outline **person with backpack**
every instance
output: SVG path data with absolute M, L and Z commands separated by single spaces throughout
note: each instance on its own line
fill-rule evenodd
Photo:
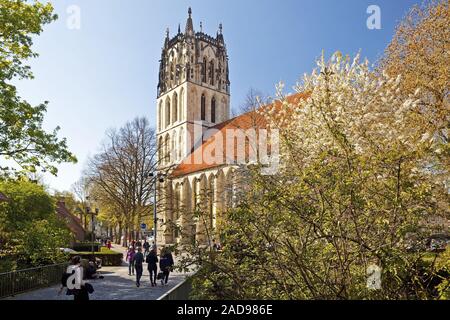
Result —
M 164 287 L 168 282 L 169 275 L 172 270 L 174 263 L 173 257 L 169 249 L 163 249 L 161 252 L 160 265 L 160 269 L 163 275 L 161 279 L 161 283 Z
M 134 263 L 135 250 L 133 246 L 130 246 L 127 252 L 126 260 L 128 263 L 129 270 L 129 274 L 130 276 L 135 274 L 135 261 Z
M 152 286 L 156 286 L 157 274 L 157 268 L 158 258 L 155 250 L 151 250 L 147 256 L 146 259 L 146 261 L 150 277 L 151 285 Z
M 134 261 L 136 273 L 136 286 L 139 287 L 140 287 L 140 280 L 143 273 L 143 267 L 144 257 L 142 253 L 142 248 L 140 247 L 138 247 L 138 251 L 135 255 L 134 257 Z

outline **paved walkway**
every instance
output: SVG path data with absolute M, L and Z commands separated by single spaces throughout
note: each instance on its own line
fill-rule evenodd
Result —
M 146 263 L 144 266 L 144 272 L 141 281 L 141 285 L 138 289 L 135 284 L 135 276 L 128 276 L 128 265 L 124 261 L 121 267 L 101 267 L 100 272 L 104 277 L 104 279 L 88 280 L 94 286 L 94 292 L 90 296 L 90 300 L 156 300 L 175 286 L 180 283 L 186 278 L 187 274 L 174 272 L 170 273 L 169 281 L 166 286 L 162 286 L 158 279 L 158 287 L 151 287 L 150 283 L 149 274 Z M 60 285 L 40 289 L 8 298 L 11 300 L 73 300 L 73 296 L 66 296 L 64 291 L 58 296 Z M 114 250 L 121 252 L 126 249 L 120 247 L 113 247 Z

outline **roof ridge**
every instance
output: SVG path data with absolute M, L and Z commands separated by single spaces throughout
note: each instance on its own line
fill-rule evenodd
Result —
M 228 126 L 232 126 L 233 124 L 239 129 L 239 123 L 236 123 L 241 119 L 245 119 L 254 115 L 259 111 L 282 102 L 285 99 L 289 100 L 297 98 L 305 97 L 306 94 L 302 92 L 298 92 L 284 97 L 284 99 L 273 99 L 272 102 L 266 104 L 254 109 L 241 114 L 208 128 L 207 130 L 212 129 L 222 130 Z M 195 148 L 191 148 L 191 150 L 188 155 L 184 157 L 182 161 L 175 166 L 170 175 L 175 177 L 195 172 L 220 166 L 226 163 L 218 163 L 210 165 L 198 164 L 199 168 L 192 168 L 195 170 L 189 171 L 183 170 L 183 166 L 195 166 L 196 164 L 189 163 L 188 165 L 186 162 L 187 160 L 192 161 L 192 157 L 194 156 L 195 152 L 204 147 L 216 134 L 215 132 L 205 140 L 203 142 L 204 134 L 202 134 L 202 142 L 198 144 Z M 259 125 L 256 127 L 261 128 Z

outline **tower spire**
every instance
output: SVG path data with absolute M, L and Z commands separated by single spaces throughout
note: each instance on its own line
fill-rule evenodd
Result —
M 170 38 L 169 32 L 169 28 L 167 27 L 166 31 L 165 46 L 166 47 L 168 46 Z
M 191 7 L 189 7 L 188 12 L 188 18 L 186 24 L 185 30 L 185 34 L 193 34 L 194 32 L 192 17 L 191 16 L 192 12 Z
M 223 30 L 222 23 L 219 24 L 219 29 L 218 29 L 216 38 L 218 39 L 220 43 L 224 43 L 223 32 Z

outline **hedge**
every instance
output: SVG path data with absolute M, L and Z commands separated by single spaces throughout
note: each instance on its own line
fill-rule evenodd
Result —
M 121 266 L 123 261 L 123 254 L 112 250 L 108 250 L 107 248 L 102 248 L 102 252 L 94 252 L 94 254 L 96 258 L 100 258 L 102 261 L 102 266 Z M 82 258 L 86 259 L 90 259 L 92 256 L 92 252 L 90 252 L 84 251 L 86 252 L 82 252 L 72 253 L 70 255 L 71 257 L 75 256 L 79 256 Z
M 80 243 L 76 243 L 73 245 L 73 249 L 76 251 L 83 252 L 87 252 L 92 250 L 92 242 L 78 242 Z M 94 242 L 94 251 L 96 252 L 100 251 L 101 244 L 96 242 Z

